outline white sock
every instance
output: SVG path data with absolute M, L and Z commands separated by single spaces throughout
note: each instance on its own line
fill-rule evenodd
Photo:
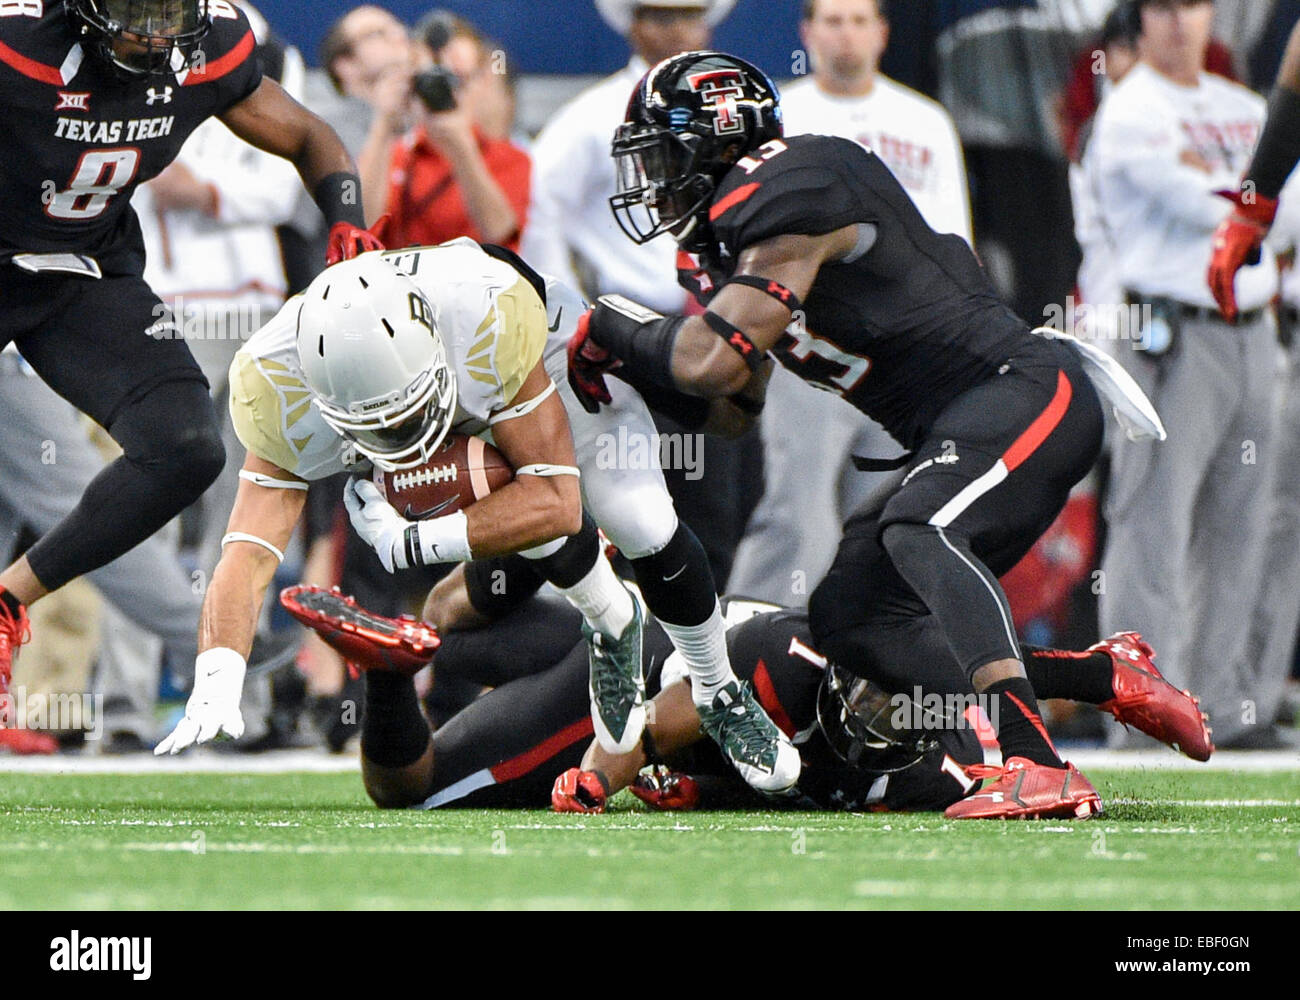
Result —
M 689 667 L 692 679 L 692 697 L 696 706 L 709 707 L 720 688 L 737 679 L 729 660 L 726 643 L 726 629 L 719 604 L 715 604 L 713 612 L 705 622 L 694 626 L 676 625 L 660 622 Z
M 620 636 L 634 617 L 634 607 L 632 595 L 619 580 L 608 560 L 602 553 L 589 573 L 575 585 L 560 591 L 583 615 L 589 626 L 601 633 L 615 639 Z

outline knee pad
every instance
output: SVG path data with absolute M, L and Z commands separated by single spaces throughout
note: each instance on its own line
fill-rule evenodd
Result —
M 678 530 L 679 521 L 670 495 L 660 478 L 656 485 L 646 485 L 614 491 L 607 497 L 599 487 L 592 488 L 585 496 L 593 518 L 609 539 L 626 558 L 633 561 L 656 554 L 669 546 Z

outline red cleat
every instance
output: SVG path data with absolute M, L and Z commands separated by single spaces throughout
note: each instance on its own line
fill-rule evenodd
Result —
M 25 609 L 20 604 L 17 618 L 12 614 L 4 603 L 0 601 L 0 729 L 4 729 L 8 724 L 7 716 L 10 709 L 9 693 L 13 665 L 19 647 L 30 639 L 30 626 Z
M 654 765 L 640 772 L 630 788 L 633 794 L 652 808 L 658 810 L 689 811 L 698 807 L 700 793 L 698 783 L 687 774 L 676 772 L 663 765 Z
M 354 598 L 345 596 L 336 588 L 329 590 L 314 586 L 300 585 L 284 589 L 280 596 L 281 604 L 298 620 L 321 635 L 322 639 L 343 656 L 354 676 L 369 670 L 393 672 L 412 677 L 431 662 L 441 640 L 432 627 L 408 616 L 398 619 L 387 618 L 370 612 L 358 606 Z
M 1156 652 L 1135 632 L 1122 632 L 1094 644 L 1087 652 L 1102 651 L 1109 655 L 1113 664 L 1112 688 L 1116 697 L 1100 704 L 1097 708 L 1111 713 L 1120 722 L 1154 738 L 1198 761 L 1207 761 L 1214 750 L 1207 716 L 1201 712 L 1198 699 L 1188 691 L 1180 691 L 1164 679 L 1152 661 Z
M 1102 803 L 1098 792 L 1075 767 L 1069 764 L 1063 769 L 1036 764 L 1023 757 L 1013 757 L 1007 762 L 994 782 L 945 809 L 945 817 L 951 819 L 998 819 L 1085 818 L 1102 812 Z
M 557 812 L 596 813 L 604 813 L 606 804 L 607 794 L 605 784 L 595 772 L 571 768 L 557 778 L 552 791 L 552 809 Z
M 59 743 L 47 733 L 24 729 L 6 729 L 0 729 L 0 751 L 7 751 L 16 755 L 50 755 L 59 752 Z

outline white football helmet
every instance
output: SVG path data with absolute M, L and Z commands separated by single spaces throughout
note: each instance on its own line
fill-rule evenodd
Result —
M 417 284 L 377 250 L 337 264 L 320 274 L 305 291 L 298 320 L 297 347 L 302 373 L 315 396 L 314 403 L 330 427 L 353 443 L 360 454 L 384 471 L 411 469 L 427 462 L 451 428 L 457 405 L 456 380 L 430 303 Z

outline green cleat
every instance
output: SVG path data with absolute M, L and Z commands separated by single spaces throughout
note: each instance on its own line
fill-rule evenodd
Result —
M 641 739 L 646 719 L 644 678 L 642 670 L 642 647 L 644 619 L 638 603 L 633 599 L 634 617 L 618 639 L 613 639 L 583 623 L 583 633 L 588 643 L 590 675 L 589 688 L 591 712 L 596 737 L 604 751 L 613 754 L 625 753 L 635 748 Z
M 702 729 L 718 744 L 726 757 L 750 786 L 763 794 L 777 796 L 788 794 L 793 790 L 800 776 L 801 760 L 798 752 L 783 732 L 775 725 L 755 698 L 750 684 L 733 681 L 721 688 L 708 708 L 697 707 L 701 720 Z

